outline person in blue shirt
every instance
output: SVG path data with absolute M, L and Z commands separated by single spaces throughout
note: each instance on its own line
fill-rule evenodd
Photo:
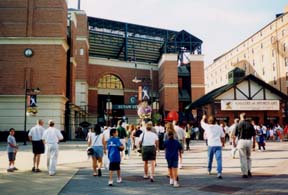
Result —
M 178 140 L 174 139 L 174 132 L 171 130 L 169 130 L 168 133 L 168 138 L 164 143 L 165 153 L 165 157 L 167 161 L 170 178 L 170 184 L 174 186 L 175 187 L 179 187 L 179 184 L 177 180 L 178 176 L 178 161 L 179 153 L 181 152 L 182 148 L 182 147 Z
M 107 142 L 108 156 L 110 162 L 109 165 L 109 183 L 108 181 L 109 186 L 112 186 L 113 184 L 113 172 L 116 171 L 117 171 L 117 183 L 121 183 L 122 181 L 122 179 L 120 175 L 120 166 L 121 160 L 120 153 L 124 148 L 123 144 L 121 144 L 120 140 L 118 137 L 118 133 L 117 129 L 113 128 L 110 131 L 110 138 Z

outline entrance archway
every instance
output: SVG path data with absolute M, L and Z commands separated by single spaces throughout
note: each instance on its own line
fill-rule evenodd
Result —
M 104 125 L 107 121 L 106 103 L 109 98 L 112 103 L 112 105 L 123 104 L 124 104 L 124 87 L 123 83 L 119 77 L 115 75 L 111 74 L 106 74 L 100 78 L 97 85 L 98 93 L 98 115 L 99 115 L 98 119 L 98 123 L 102 123 Z M 112 125 L 116 124 L 118 120 L 124 116 L 124 110 L 120 110 L 112 109 L 112 111 L 110 114 L 110 124 Z

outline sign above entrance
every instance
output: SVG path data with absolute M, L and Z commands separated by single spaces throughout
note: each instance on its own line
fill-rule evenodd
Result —
M 221 100 L 221 110 L 227 111 L 232 110 L 241 110 L 245 111 L 252 110 L 279 110 L 279 105 L 280 107 L 279 100 Z
M 122 104 L 115 104 L 117 105 L 113 105 L 113 109 L 118 110 L 136 110 L 137 109 L 137 105 Z

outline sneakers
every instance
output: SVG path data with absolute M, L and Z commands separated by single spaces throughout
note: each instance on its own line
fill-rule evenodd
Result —
M 182 164 L 179 164 L 179 169 L 182 169 L 183 168 Z
M 15 171 L 19 170 L 15 167 L 11 168 Z
M 174 182 L 173 187 L 176 188 L 180 187 L 179 183 L 178 182 Z
M 102 172 L 100 167 L 98 170 L 98 175 L 99 177 L 102 176 Z
M 211 175 L 211 172 L 209 170 L 207 174 L 210 175 Z
M 150 182 L 154 182 L 154 178 L 152 177 L 150 177 Z
M 252 174 L 249 170 L 248 173 L 248 177 L 252 177 Z
M 169 184 L 172 185 L 174 184 L 174 180 L 172 179 L 171 178 Z
M 32 172 L 35 172 L 36 171 L 35 167 L 32 167 Z
M 121 178 L 117 178 L 117 183 L 122 183 L 122 178 L 120 177 Z
M 242 175 L 242 178 L 248 178 L 248 175 Z
M 147 179 L 150 178 L 146 175 L 143 176 L 144 179 Z
M 38 168 L 34 170 L 36 171 L 35 172 L 39 173 L 37 172 L 43 172 Z
M 218 173 L 217 176 L 218 179 L 222 179 L 222 177 L 221 173 Z
M 7 172 L 14 172 L 13 168 L 9 168 L 8 167 Z
M 109 186 L 113 186 L 113 181 L 110 181 L 109 179 L 108 184 Z

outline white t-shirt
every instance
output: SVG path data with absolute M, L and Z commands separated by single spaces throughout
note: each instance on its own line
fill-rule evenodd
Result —
M 144 136 L 142 146 L 155 146 L 155 142 L 158 140 L 158 136 L 154 133 L 150 131 L 145 131 L 145 132 L 140 135 L 139 140 L 140 141 L 142 141 L 143 134 L 144 134 Z
M 201 120 L 201 125 L 204 130 L 205 130 L 205 134 L 208 142 L 208 146 L 222 146 L 221 139 L 221 138 L 225 137 L 224 131 L 223 130 L 221 126 L 217 125 L 208 124 L 202 121 Z
M 91 140 L 91 146 L 103 146 L 103 141 L 102 143 L 103 137 L 103 133 L 99 134 L 100 135 L 95 135 L 95 133 L 91 133 L 89 138 L 87 139 L 90 140 Z
M 165 130 L 163 126 L 155 126 L 155 128 L 157 132 L 157 134 L 161 133 L 165 133 Z
M 177 134 L 179 140 L 185 140 L 185 134 L 184 129 L 180 127 L 177 125 L 175 125 L 174 128 Z
M 110 137 L 110 128 L 105 130 L 104 130 L 103 134 L 105 142 L 106 141 L 108 141 Z
M 53 127 L 50 127 L 46 129 L 43 134 L 42 139 L 43 141 L 44 139 L 47 144 L 54 144 L 60 142 L 58 141 L 63 139 L 63 135 L 61 134 L 60 130 L 57 129 Z
M 29 132 L 28 136 L 31 137 L 32 137 L 32 141 L 38 141 L 42 140 L 42 137 L 45 130 L 41 125 L 37 125 L 33 127 L 32 127 Z

